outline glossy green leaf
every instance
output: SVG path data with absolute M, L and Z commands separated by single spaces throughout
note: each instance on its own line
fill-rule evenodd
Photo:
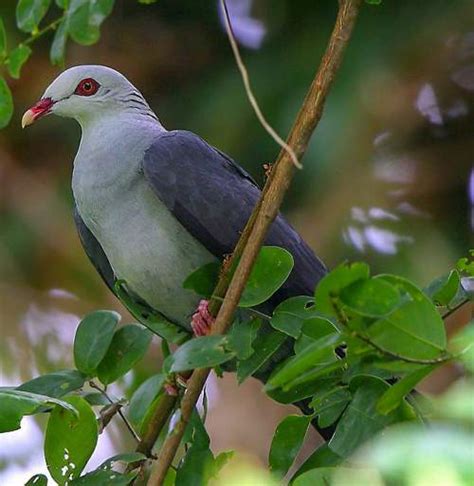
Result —
M 266 385 L 266 389 L 283 386 L 295 379 L 301 376 L 304 372 L 322 367 L 335 361 L 336 358 L 334 352 L 341 339 L 340 335 L 329 335 L 323 337 L 307 347 L 299 354 L 293 357 L 284 364 L 269 380 Z
M 19 429 L 22 417 L 26 415 L 30 415 L 35 413 L 43 407 L 57 405 L 72 414 L 76 413 L 75 408 L 65 401 L 26 391 L 20 390 L 2 388 L 0 391 L 0 433 Z
M 337 386 L 318 391 L 313 398 L 310 404 L 311 407 L 318 416 L 318 423 L 322 428 L 327 427 L 333 423 L 342 413 L 351 399 L 351 392 L 345 387 Z
M 48 480 L 46 476 L 42 474 L 36 474 L 30 478 L 25 484 L 25 486 L 47 486 L 48 482 Z
M 9 74 L 14 78 L 17 79 L 20 77 L 21 69 L 24 64 L 29 58 L 32 53 L 31 47 L 20 43 L 17 47 L 10 52 L 6 63 Z
M 357 281 L 342 289 L 339 297 L 343 304 L 356 313 L 363 316 L 372 317 L 381 317 L 392 311 L 400 303 L 400 295 L 397 289 L 382 279 L 372 278 L 370 279 Z
M 340 378 L 332 376 L 328 377 L 327 376 L 322 378 L 317 378 L 313 380 L 309 380 L 303 383 L 289 387 L 281 388 L 275 388 L 266 390 L 267 395 L 274 400 L 280 403 L 286 404 L 290 404 L 313 396 L 315 392 L 321 388 L 323 388 L 327 385 L 331 387 L 337 387 Z
M 438 357 L 446 349 L 446 334 L 443 321 L 436 309 L 429 299 L 424 296 L 421 300 L 407 301 L 390 314 L 371 325 L 367 331 L 368 337 L 379 346 L 401 356 L 414 359 L 428 359 Z
M 83 374 L 76 370 L 63 370 L 40 376 L 22 384 L 16 389 L 44 395 L 50 397 L 59 398 L 69 393 L 82 387 L 86 378 Z
M 53 65 L 63 66 L 64 63 L 66 46 L 68 35 L 68 27 L 66 19 L 65 21 L 61 22 L 56 29 L 52 44 L 50 50 L 50 60 Z
M 112 12 L 115 0 L 97 0 L 90 2 L 87 0 L 72 0 L 68 10 L 69 14 L 68 19 L 68 31 L 74 41 L 82 45 L 91 45 L 97 42 L 100 37 L 100 26 L 107 16 Z
M 29 33 L 36 31 L 39 24 L 47 12 L 51 3 L 51 0 L 18 0 L 16 11 L 16 19 L 18 28 L 23 31 Z
M 255 373 L 263 366 L 280 347 L 287 338 L 285 334 L 272 330 L 271 327 L 263 325 L 257 337 L 253 343 L 254 352 L 250 357 L 245 360 L 239 360 L 237 364 L 237 372 L 238 382 L 242 383 L 246 378 Z
M 424 367 L 414 371 L 395 383 L 387 389 L 377 402 L 377 410 L 380 414 L 385 415 L 397 408 L 405 397 L 413 390 L 418 383 L 432 372 L 437 367 L 433 366 L 424 366 Z
M 132 482 L 138 474 L 135 472 L 124 474 L 111 470 L 107 470 L 99 469 L 86 474 L 67 483 L 70 486 L 126 486 L 132 483 Z
M 300 337 L 295 341 L 294 348 L 296 354 L 300 353 L 307 347 L 312 344 L 317 340 L 325 336 L 339 332 L 332 322 L 327 319 L 319 317 L 315 317 L 304 320 Z
M 288 277 L 293 267 L 294 263 L 293 257 L 288 251 L 278 247 L 268 246 L 264 246 L 260 251 L 248 280 L 239 304 L 242 307 L 253 307 L 266 301 L 281 287 Z
M 236 357 L 241 360 L 249 358 L 252 354 L 254 352 L 253 343 L 257 336 L 257 334 L 262 322 L 260 319 L 252 319 L 248 321 L 235 320 L 227 335 L 228 339 L 228 348 L 236 352 Z
M 81 396 L 71 396 L 65 400 L 78 411 L 78 416 L 58 407 L 53 410 L 49 418 L 46 430 L 44 450 L 46 463 L 50 474 L 57 483 L 62 485 L 79 476 L 94 451 L 98 437 L 98 427 L 95 415 L 91 407 Z
M 13 114 L 13 100 L 11 92 L 9 87 L 4 78 L 0 75 L 0 129 L 4 128 L 10 121 Z
M 362 376 L 352 380 L 351 385 L 353 389 L 353 396 L 352 400 L 344 412 L 329 443 L 330 449 L 341 457 L 348 457 L 361 445 L 368 439 L 388 425 L 396 421 L 397 417 L 394 413 L 387 415 L 382 415 L 377 412 L 376 407 L 378 400 L 385 392 L 389 386 L 386 382 L 377 378 L 368 376 Z
M 165 380 L 165 376 L 161 373 L 156 375 L 152 376 L 143 382 L 133 394 L 128 409 L 128 413 L 131 423 L 139 430 L 141 430 L 142 425 L 148 410 L 160 392 Z
M 100 310 L 91 313 L 85 316 L 80 323 L 76 331 L 74 342 L 74 358 L 76 366 L 80 371 L 88 375 L 95 376 L 99 364 L 104 358 L 114 336 L 115 329 L 121 318 L 118 313 L 111 311 Z
M 219 276 L 221 265 L 216 262 L 211 262 L 199 268 L 187 277 L 183 284 L 183 288 L 192 290 L 199 295 L 208 298 L 211 296 L 217 283 Z
M 289 415 L 282 420 L 277 427 L 272 441 L 269 456 L 269 463 L 271 471 L 281 478 L 286 474 L 293 463 L 303 443 L 310 421 L 311 417 L 307 416 Z
M 329 448 L 327 442 L 316 449 L 305 461 L 302 465 L 292 477 L 292 481 L 304 473 L 310 470 L 318 468 L 327 467 L 331 467 L 336 466 L 342 463 L 343 459 L 332 451 Z
M 300 336 L 302 327 L 305 321 L 310 318 L 317 317 L 320 313 L 315 309 L 314 302 L 314 298 L 307 296 L 297 296 L 286 300 L 279 304 L 274 311 L 270 323 L 274 329 L 283 332 L 296 339 Z
M 7 41 L 6 32 L 3 20 L 0 16 L 0 61 L 4 59 L 6 57 L 7 53 Z
M 178 372 L 200 368 L 212 367 L 223 363 L 235 357 L 235 353 L 228 348 L 227 343 L 227 336 L 214 335 L 195 338 L 180 346 L 176 352 L 172 356 L 171 372 Z
M 357 262 L 350 264 L 345 263 L 337 267 L 324 277 L 318 284 L 315 290 L 315 300 L 316 310 L 328 315 L 336 315 L 333 306 L 332 299 L 338 296 L 344 288 L 359 280 L 367 280 L 369 277 L 369 269 L 368 264 Z
M 97 371 L 100 381 L 106 385 L 115 381 L 132 369 L 132 368 L 145 354 L 149 346 L 151 339 L 151 334 L 148 330 L 136 325 L 131 324 L 119 328 L 114 334 L 110 345 L 103 359 L 98 366 Z
M 461 284 L 459 272 L 456 270 L 452 270 L 446 278 L 442 282 L 440 286 L 434 293 L 432 297 L 434 302 L 439 305 L 444 306 L 448 306 L 453 299 L 456 295 Z

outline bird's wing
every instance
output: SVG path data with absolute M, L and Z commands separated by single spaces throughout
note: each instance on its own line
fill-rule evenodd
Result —
M 144 173 L 155 193 L 184 227 L 216 257 L 221 258 L 225 255 L 231 253 L 260 195 L 260 190 L 251 177 L 240 167 L 224 154 L 208 144 L 198 136 L 186 131 L 171 131 L 159 136 L 145 153 L 143 164 Z M 272 225 L 264 244 L 279 246 L 289 250 L 294 257 L 295 265 L 292 273 L 284 286 L 275 297 L 278 302 L 291 295 L 312 294 L 316 284 L 326 272 L 326 268 L 293 228 L 286 221 L 282 216 L 278 216 Z
M 74 208 L 74 218 L 79 237 L 86 254 L 93 265 L 108 287 L 129 311 L 132 315 L 153 332 L 159 335 L 170 342 L 180 343 L 187 339 L 188 333 L 178 324 L 173 322 L 156 309 L 154 309 L 141 299 L 126 288 L 126 285 L 117 285 L 117 279 L 105 253 L 98 241 L 82 219 L 76 206 Z

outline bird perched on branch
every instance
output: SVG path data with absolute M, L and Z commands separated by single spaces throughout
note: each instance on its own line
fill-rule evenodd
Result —
M 150 312 L 158 313 L 177 326 L 203 335 L 212 321 L 205 302 L 200 304 L 197 294 L 183 287 L 183 282 L 192 272 L 209 262 L 220 261 L 232 251 L 260 195 L 260 190 L 250 175 L 226 155 L 189 131 L 167 131 L 141 94 L 122 74 L 106 66 L 83 65 L 68 69 L 51 83 L 40 100 L 24 114 L 21 125 L 26 126 L 47 115 L 53 114 L 78 120 L 82 130 L 81 142 L 74 161 L 72 184 L 75 205 L 75 221 L 84 249 L 95 267 L 111 290 L 128 303 L 135 302 Z M 288 249 L 294 259 L 294 267 L 288 279 L 266 305 L 269 312 L 282 300 L 297 295 L 312 295 L 316 284 L 326 272 L 326 268 L 297 233 L 282 216 L 278 214 L 264 243 Z M 117 280 L 126 282 L 126 293 L 118 293 Z
M 82 128 L 81 142 L 75 158 L 72 180 L 76 225 L 86 253 L 109 287 L 115 292 L 114 281 L 123 280 L 132 296 L 164 315 L 170 321 L 189 330 L 191 323 L 190 317 L 199 306 L 199 296 L 181 286 L 188 275 L 206 263 L 223 259 L 225 255 L 231 253 L 260 194 L 260 190 L 249 174 L 226 155 L 191 132 L 166 130 L 139 91 L 119 72 L 105 66 L 83 65 L 68 69 L 52 82 L 40 100 L 24 114 L 22 121 L 24 127 L 49 114 L 76 119 Z M 301 238 L 281 215 L 273 223 L 265 244 L 283 247 L 293 255 L 295 266 L 288 280 L 272 300 L 273 306 L 292 295 L 312 294 L 316 283 L 325 273 L 325 267 Z

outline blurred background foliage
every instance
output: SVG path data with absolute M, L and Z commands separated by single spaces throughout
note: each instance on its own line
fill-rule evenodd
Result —
M 345 259 L 363 259 L 371 264 L 374 272 L 394 272 L 414 279 L 421 286 L 448 270 L 472 245 L 474 190 L 473 160 L 474 146 L 474 10 L 471 0 L 433 0 L 429 3 L 406 0 L 386 0 L 380 7 L 365 6 L 320 124 L 283 208 L 290 221 L 330 267 Z M 114 308 L 127 315 L 104 286 L 81 250 L 71 216 L 70 174 L 80 132 L 73 122 L 51 117 L 24 133 L 20 128 L 21 114 L 37 100 L 58 71 L 48 60 L 51 37 L 45 36 L 34 44 L 34 55 L 23 69 L 21 80 L 8 80 L 14 95 L 15 111 L 11 124 L 0 133 L 0 356 L 1 385 L 17 384 L 43 372 L 70 366 L 72 338 L 80 315 L 97 308 Z M 107 64 L 124 73 L 141 90 L 167 129 L 191 129 L 239 161 L 260 183 L 263 179 L 262 164 L 275 160 L 278 149 L 259 125 L 245 97 L 215 2 L 183 2 L 164 0 L 146 6 L 130 0 L 118 0 L 112 16 L 103 24 L 101 41 L 91 48 L 68 43 L 66 66 L 85 63 Z M 229 0 L 234 26 L 263 111 L 282 135 L 287 133 L 313 75 L 331 29 L 337 8 L 336 0 Z M 265 398 L 258 384 L 249 382 L 238 389 L 233 376 L 211 381 L 208 425 L 214 449 L 234 448 L 245 452 L 251 465 L 265 462 L 274 426 L 287 411 Z M 0 438 L 0 484 L 19 485 L 43 460 L 32 454 L 42 437 L 34 418 L 25 420 L 21 431 Z M 119 425 L 109 428 L 91 467 L 129 440 Z M 23 37 L 15 27 L 15 0 L 3 0 L 0 9 L 12 45 Z M 157 349 L 136 373 L 127 376 L 122 386 L 128 392 L 156 369 Z M 449 369 L 435 375 L 424 389 L 435 393 L 447 387 L 458 370 Z

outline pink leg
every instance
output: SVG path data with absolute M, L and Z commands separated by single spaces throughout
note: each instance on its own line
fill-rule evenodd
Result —
M 214 317 L 210 313 L 208 307 L 209 302 L 206 300 L 200 300 L 197 310 L 192 316 L 191 325 L 195 335 L 199 337 L 200 336 L 204 336 L 209 334 L 211 327 L 214 322 Z

